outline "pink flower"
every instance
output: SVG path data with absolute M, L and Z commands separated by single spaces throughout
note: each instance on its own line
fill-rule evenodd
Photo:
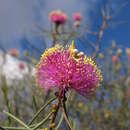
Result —
M 115 56 L 112 56 L 112 62 L 116 64 L 118 63 L 119 59 L 117 55 L 113 55 Z
M 14 48 L 12 48 L 9 53 L 10 55 L 14 57 L 18 57 L 19 56 L 19 52 L 18 49 Z
M 102 79 L 101 71 L 98 69 L 96 65 L 92 59 L 85 56 L 83 52 L 78 52 L 78 50 L 74 48 L 74 43 L 69 47 L 71 48 L 63 48 L 62 46 L 58 45 L 45 51 L 42 56 L 40 62 L 37 66 L 36 73 L 36 80 L 39 86 L 43 87 L 46 91 L 47 90 L 58 88 L 64 90 L 73 89 L 82 95 L 85 96 L 89 95 L 90 93 L 96 89 L 96 88 L 100 83 Z
M 55 11 L 52 11 L 50 14 L 50 18 L 51 22 L 55 23 L 59 25 L 60 24 L 65 24 L 65 23 L 67 20 L 67 15 L 61 11 L 59 10 Z
M 25 68 L 24 62 L 23 64 L 22 61 L 19 65 L 19 69 L 22 70 Z
M 78 13 L 74 13 L 73 16 L 74 21 L 81 21 L 82 19 L 82 18 L 81 14 L 77 12 Z
M 130 59 L 130 48 L 126 48 L 126 52 L 128 59 L 129 61 Z

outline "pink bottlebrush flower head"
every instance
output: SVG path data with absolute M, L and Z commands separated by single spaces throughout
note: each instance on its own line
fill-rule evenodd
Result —
M 118 63 L 119 59 L 120 58 L 116 55 L 113 55 L 112 58 L 112 62 L 116 64 Z
M 9 52 L 10 55 L 14 57 L 18 57 L 19 56 L 19 52 L 18 49 L 14 48 L 12 48 Z
M 20 70 L 24 70 L 25 66 L 24 63 L 20 62 L 22 63 L 19 63 L 19 68 Z
M 82 19 L 82 15 L 78 12 L 76 13 L 74 13 L 73 16 L 74 21 L 81 21 Z
M 87 57 L 83 52 L 78 52 L 77 48 L 76 50 L 73 42 L 72 45 L 68 48 L 64 48 L 63 46 L 57 45 L 53 47 L 46 50 L 43 54 L 41 58 L 40 62 L 37 66 L 36 71 L 36 80 L 39 86 L 40 86 L 47 90 L 58 88 L 64 90 L 72 89 L 76 90 L 80 94 L 85 96 L 90 94 L 90 92 L 94 91 L 98 85 L 99 85 L 102 80 L 102 77 L 101 72 L 97 67 L 97 66 L 92 59 Z
M 67 20 L 67 15 L 61 11 L 59 10 L 55 11 L 52 11 L 50 14 L 50 18 L 51 22 L 55 23 L 59 25 L 60 24 L 65 24 L 65 23 Z

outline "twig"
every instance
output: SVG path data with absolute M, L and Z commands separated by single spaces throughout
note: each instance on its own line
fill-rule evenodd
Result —
M 65 119 L 67 123 L 71 130 L 73 130 L 73 129 L 70 122 L 67 114 L 65 102 L 64 101 L 60 102 L 62 103 L 62 109 L 64 116 Z
M 66 99 L 65 91 L 63 91 L 63 96 L 61 100 L 60 99 L 61 105 L 61 106 L 63 113 L 65 119 L 70 129 L 73 130 L 73 127 L 72 127 L 67 114 L 66 105 L 65 103 Z
M 99 51 L 99 50 L 101 43 L 104 33 L 104 32 L 108 26 L 108 21 L 109 19 L 106 14 L 104 9 L 102 8 L 101 12 L 103 20 L 102 24 L 101 25 L 100 29 L 97 35 L 97 40 L 95 53 L 94 53 L 93 57 L 96 58 Z
M 64 114 L 62 113 L 60 120 L 56 128 L 56 129 L 60 129 L 59 128 L 64 118 Z M 70 90 L 69 92 L 67 101 L 66 105 L 67 104 L 66 106 L 68 106 L 69 101 L 71 93 L 70 94 Z
M 49 130 L 52 130 L 51 123 L 52 125 L 55 121 L 58 111 L 60 107 L 60 102 L 58 100 L 57 106 L 55 110 L 55 112 L 53 112 L 50 123 Z

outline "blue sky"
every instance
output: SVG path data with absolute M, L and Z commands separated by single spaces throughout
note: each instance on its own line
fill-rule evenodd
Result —
M 117 21 L 117 23 L 120 22 L 126 22 L 126 23 L 118 25 L 112 28 L 107 31 L 105 36 L 104 37 L 105 40 L 108 41 L 110 40 L 108 39 L 114 39 L 118 42 L 117 43 L 123 46 L 128 47 L 126 46 L 130 47 L 130 3 L 123 7 L 115 18 L 114 21 Z M 117 2 L 115 6 L 115 10 L 120 7 L 120 4 Z M 125 1 L 125 0 L 124 1 L 123 3 L 126 4 L 124 3 Z M 123 2 L 119 2 L 120 3 L 121 3 Z M 107 35 L 108 34 L 110 35 Z
M 26 47 L 26 40 L 24 40 L 25 36 L 28 37 L 29 41 L 33 44 L 41 47 L 46 40 L 34 33 L 36 28 L 36 25 L 40 25 L 41 27 L 45 28 L 49 27 L 48 17 L 48 13 L 52 10 L 56 9 L 60 9 L 64 11 L 71 17 L 74 12 L 78 11 L 82 13 L 84 17 L 84 23 L 86 22 L 92 29 L 96 30 L 99 25 L 100 25 L 101 19 L 100 9 L 106 4 L 106 0 L 52 0 L 40 0 L 0 0 L 0 45 L 1 45 L 8 49 L 12 47 L 17 47 L 21 49 L 21 47 Z M 123 8 L 122 8 L 118 14 L 113 20 L 118 22 L 122 21 L 127 23 L 123 24 L 122 24 L 113 28 L 106 30 L 103 40 L 103 42 L 102 47 L 106 47 L 110 45 L 112 39 L 113 40 L 114 39 L 120 45 L 126 47 L 130 47 L 130 4 L 128 4 Z M 112 0 L 108 0 L 111 4 L 111 8 L 113 12 L 117 10 L 121 4 L 126 2 L 129 0 L 116 0 L 113 2 Z

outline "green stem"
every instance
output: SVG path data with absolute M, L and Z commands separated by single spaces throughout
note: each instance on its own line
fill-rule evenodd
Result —
M 50 112 L 46 118 L 44 119 L 33 128 L 32 130 L 35 130 L 41 126 L 49 119 L 53 112 Z
M 29 130 L 27 128 L 21 127 L 2 127 L 3 129 L 8 130 Z
M 9 105 L 8 94 L 8 86 L 7 86 L 5 74 L 3 73 L 1 76 L 2 84 L 1 88 L 3 93 L 3 97 L 5 104 L 7 106 L 9 113 L 10 111 Z M 8 119 L 9 124 L 11 124 L 11 120 L 9 116 Z M 6 60 L 5 58 L 4 60 Z
M 6 129 L 0 126 L 0 128 L 1 130 L 5 130 Z
M 3 128 L 3 130 L 29 130 L 27 128 L 21 127 L 16 127 L 18 128 L 14 127 L 0 127 L 1 128 Z M 44 130 L 42 129 L 36 129 L 39 130 Z
M 32 95 L 32 101 L 34 105 L 35 110 L 37 111 L 38 109 L 37 103 L 34 95 Z
M 20 124 L 29 130 L 33 130 L 32 129 L 28 127 L 25 123 L 13 115 L 12 114 L 5 111 L 4 112 L 4 113 L 15 120 Z
M 76 121 L 74 119 L 73 124 L 73 129 L 75 130 L 76 128 Z
M 57 126 L 56 129 L 60 129 L 59 128 L 64 118 L 64 114 L 62 113 L 61 117 Z
M 36 113 L 28 124 L 29 125 L 31 125 L 33 122 L 44 109 L 52 102 L 57 98 L 55 97 L 51 99 L 46 103 L 46 104 L 42 106 L 38 112 Z

